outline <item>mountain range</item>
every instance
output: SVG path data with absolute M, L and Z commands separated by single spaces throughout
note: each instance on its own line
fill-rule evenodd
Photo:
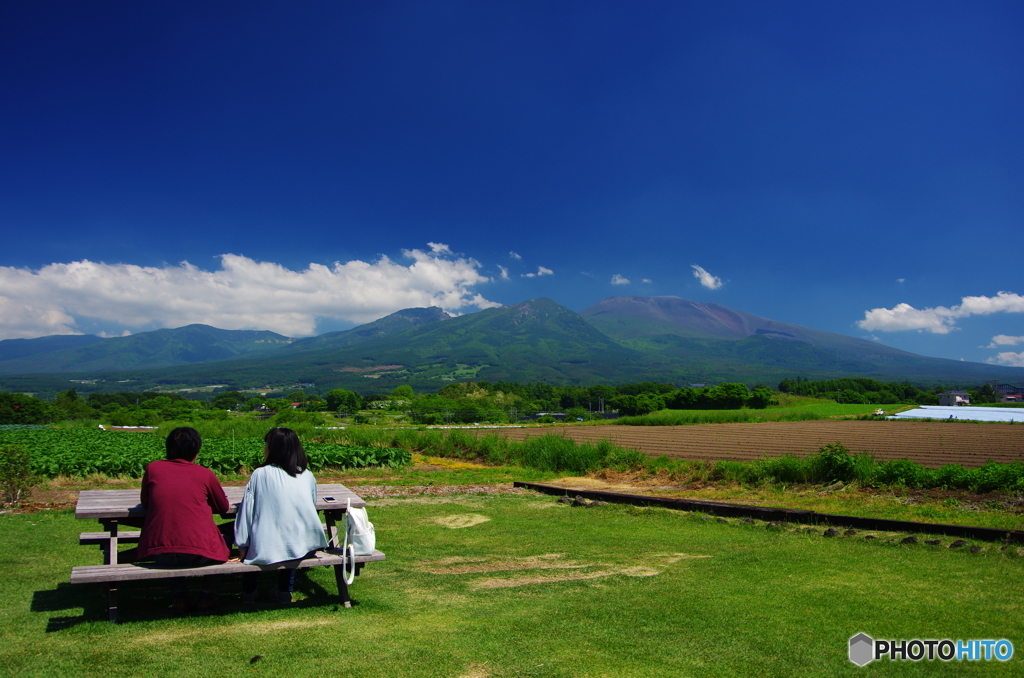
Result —
M 155 386 L 221 384 L 234 388 L 289 388 L 296 383 L 315 383 L 317 390 L 342 387 L 363 392 L 387 392 L 406 382 L 419 391 L 434 391 L 449 382 L 469 379 L 587 385 L 653 381 L 681 384 L 732 381 L 773 384 L 784 378 L 870 377 L 884 381 L 909 380 L 917 384 L 975 385 L 991 379 L 1024 382 L 1024 369 L 925 357 L 861 339 L 771 320 L 719 305 L 666 296 L 656 297 L 609 297 L 577 314 L 546 297 L 454 317 L 438 308 L 406 309 L 353 329 L 295 340 L 269 331 L 226 330 L 200 325 L 138 333 L 127 337 L 48 337 L 0 341 L 0 389 L 45 392 L 67 388 L 68 378 L 95 382 L 89 389 L 126 390 L 116 383 L 132 382 L 131 391 Z

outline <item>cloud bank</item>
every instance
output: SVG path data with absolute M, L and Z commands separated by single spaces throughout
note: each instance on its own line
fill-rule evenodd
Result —
M 276 263 L 254 261 L 242 255 L 222 254 L 220 270 L 206 271 L 184 261 L 177 266 L 150 267 L 82 261 L 50 264 L 36 271 L 0 266 L 0 338 L 28 338 L 56 334 L 80 334 L 75 318 L 94 318 L 132 328 L 171 327 L 200 323 L 226 329 L 264 329 L 295 337 L 314 334 L 318 318 L 331 318 L 361 324 L 405 308 L 435 306 L 454 312 L 471 306 L 480 309 L 500 306 L 474 291 L 473 286 L 491 280 L 479 272 L 480 264 L 472 258 L 454 257 L 446 244 L 429 243 L 430 251 L 403 250 L 402 255 L 412 263 L 401 265 L 384 256 L 372 263 L 356 260 L 329 266 L 311 263 L 305 271 L 293 271 Z
M 870 331 L 893 331 L 914 330 L 925 331 L 937 334 L 946 334 L 957 328 L 956 320 L 976 315 L 987 315 L 1000 312 L 1015 313 L 1024 312 L 1024 297 L 1010 292 L 999 292 L 995 297 L 975 296 L 963 297 L 960 305 L 949 307 L 942 306 L 918 310 L 906 303 L 900 303 L 891 309 L 877 308 L 865 312 L 865 318 L 856 323 L 860 328 Z
M 1017 353 L 1013 352 L 1001 352 L 995 356 L 986 360 L 987 363 L 1018 367 L 1024 367 L 1024 352 Z
M 701 285 L 706 288 L 713 290 L 718 289 L 723 285 L 722 280 L 718 277 L 711 274 L 701 266 L 697 265 L 692 265 L 694 277 L 698 279 Z
M 1000 346 L 1012 346 L 1024 343 L 1024 336 L 995 335 L 992 339 L 992 343 L 984 348 L 996 348 Z

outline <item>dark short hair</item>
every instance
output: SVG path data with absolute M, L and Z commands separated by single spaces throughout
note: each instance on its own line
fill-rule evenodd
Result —
M 270 429 L 265 436 L 267 455 L 265 465 L 276 465 L 293 477 L 303 472 L 307 466 L 308 462 L 307 456 L 296 433 L 292 429 L 284 427 Z
M 192 427 L 180 427 L 171 431 L 168 435 L 165 442 L 166 448 L 166 459 L 170 460 L 181 459 L 191 461 L 196 458 L 202 445 L 201 435 Z

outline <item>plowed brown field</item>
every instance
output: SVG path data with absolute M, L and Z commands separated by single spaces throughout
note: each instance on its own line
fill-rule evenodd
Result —
M 560 435 L 581 442 L 609 441 L 623 448 L 635 449 L 652 456 L 665 455 L 693 460 L 752 460 L 767 456 L 772 457 L 787 453 L 799 456 L 814 454 L 824 444 L 840 442 L 853 453 L 866 452 L 881 460 L 908 458 L 930 468 L 955 463 L 968 467 L 980 466 L 989 460 L 1005 463 L 1024 460 L 1024 426 L 1019 424 L 934 422 L 868 421 L 845 421 L 742 423 L 672 426 L 598 426 L 487 430 L 478 434 L 495 433 L 517 440 L 548 434 Z

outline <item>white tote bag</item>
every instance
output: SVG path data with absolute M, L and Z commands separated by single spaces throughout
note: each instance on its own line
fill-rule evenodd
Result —
M 346 542 L 352 546 L 353 554 L 359 556 L 365 556 L 372 555 L 375 549 L 375 530 L 373 525 L 368 519 L 366 508 L 351 508 L 349 505 L 346 509 Z
M 356 572 L 356 556 L 372 555 L 375 548 L 375 533 L 374 526 L 369 521 L 365 508 L 352 508 L 348 499 L 346 509 L 346 522 L 343 549 L 346 561 L 344 576 L 345 584 L 352 585 Z

